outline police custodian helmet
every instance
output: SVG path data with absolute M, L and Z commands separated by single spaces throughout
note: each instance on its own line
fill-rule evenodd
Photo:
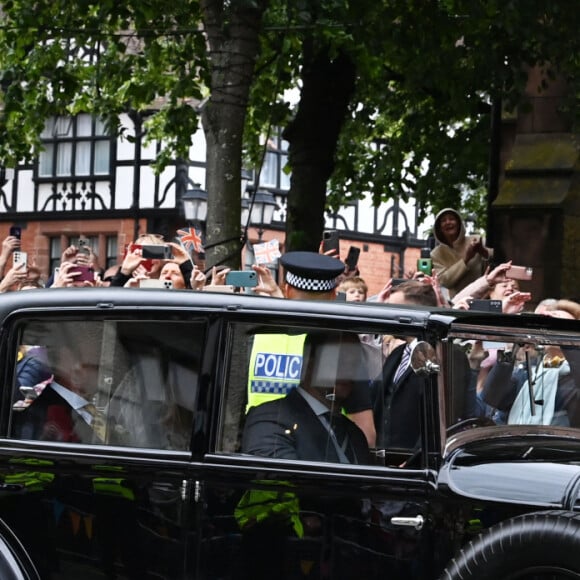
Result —
M 344 263 L 336 258 L 314 252 L 304 251 L 296 251 L 287 253 L 282 256 L 280 261 L 286 272 L 285 277 L 286 282 L 291 286 L 300 290 L 312 292 L 327 292 L 333 290 L 337 285 L 337 277 L 344 272 Z

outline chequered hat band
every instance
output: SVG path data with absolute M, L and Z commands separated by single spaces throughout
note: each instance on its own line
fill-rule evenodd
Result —
M 319 280 L 310 278 L 306 278 L 287 271 L 286 278 L 287 283 L 296 288 L 302 290 L 316 292 L 326 292 L 336 288 L 336 278 L 328 280 Z

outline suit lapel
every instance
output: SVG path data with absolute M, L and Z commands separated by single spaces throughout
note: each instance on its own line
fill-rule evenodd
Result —
M 328 432 L 320 420 L 313 411 L 306 400 L 300 395 L 296 389 L 292 389 L 290 393 L 285 397 L 287 401 L 293 408 L 290 416 L 294 419 L 296 416 L 301 418 L 303 432 L 310 435 L 301 439 L 302 445 L 306 446 L 318 456 L 318 460 L 322 461 L 327 460 L 338 461 L 337 456 L 333 459 L 329 459 L 322 449 L 320 442 L 326 442 L 329 436 Z M 331 452 L 334 454 L 334 447 Z
M 400 363 L 405 346 L 405 343 L 396 347 L 386 360 L 383 370 L 383 383 L 387 385 L 392 383 L 392 379 Z

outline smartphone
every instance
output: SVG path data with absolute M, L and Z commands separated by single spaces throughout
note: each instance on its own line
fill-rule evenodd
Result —
M 15 267 L 23 263 L 26 270 L 27 266 L 27 254 L 28 253 L 17 250 L 13 252 L 13 266 Z
M 141 245 L 142 253 L 142 257 L 148 259 L 172 259 L 172 248 L 168 245 Z
M 432 262 L 431 258 L 419 258 L 417 261 L 417 271 L 421 272 L 427 276 L 431 276 L 432 274 Z
M 78 244 L 78 248 L 77 252 L 80 253 L 87 254 L 85 255 L 90 255 L 90 249 L 88 245 L 87 240 L 83 239 L 79 239 Z
M 147 279 L 142 279 L 139 283 L 139 288 L 152 288 L 169 289 L 173 289 L 173 284 L 171 280 Z
M 335 300 L 337 301 L 346 302 L 346 293 L 344 292 L 338 292 L 337 291 Z
M 231 271 L 226 274 L 225 284 L 230 285 L 236 287 L 253 287 L 257 286 L 258 282 L 258 277 L 256 272 L 252 270 L 246 270 L 242 271 Z
M 345 260 L 345 264 L 346 264 L 348 271 L 352 271 L 356 269 L 358 262 L 360 254 L 360 248 L 354 246 L 350 246 L 347 256 Z
M 524 266 L 511 266 L 506 272 L 506 277 L 518 280 L 531 280 L 533 275 L 533 268 Z
M 486 299 L 472 299 L 468 301 L 470 311 L 471 310 L 475 310 L 489 312 L 502 312 L 502 300 Z
M 17 226 L 11 226 L 10 229 L 9 235 L 14 237 L 18 239 L 21 239 L 21 227 Z
M 95 281 L 94 274 L 94 269 L 88 266 L 77 265 L 74 269 L 69 271 L 70 274 L 74 274 L 78 272 L 79 274 L 74 276 L 74 281 L 79 282 L 88 281 L 93 282 Z
M 339 244 L 340 238 L 338 230 L 325 230 L 323 233 L 323 252 L 327 252 L 331 250 L 335 251 L 338 256 L 339 253 Z

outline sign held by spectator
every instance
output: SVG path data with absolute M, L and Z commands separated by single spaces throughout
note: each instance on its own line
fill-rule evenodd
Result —
M 253 245 L 254 256 L 257 264 L 264 264 L 271 263 L 281 256 L 281 253 L 279 249 L 279 242 L 276 238 L 266 242 Z

